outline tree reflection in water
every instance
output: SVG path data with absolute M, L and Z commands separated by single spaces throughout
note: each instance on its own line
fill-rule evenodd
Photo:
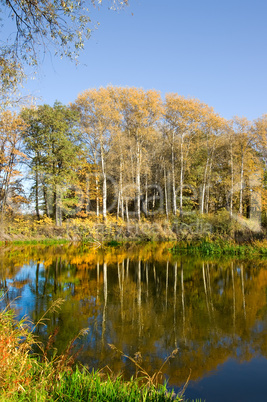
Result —
M 169 252 L 170 244 L 163 243 L 156 245 L 136 246 L 129 249 L 118 248 L 99 250 L 93 250 L 84 246 L 70 245 L 50 247 L 15 247 L 2 250 L 2 261 L 0 275 L 2 289 L 7 290 L 5 302 L 20 296 L 15 302 L 19 317 L 27 313 L 35 322 L 56 298 L 64 298 L 65 302 L 60 311 L 52 314 L 46 326 L 37 328 L 39 334 L 44 340 L 58 325 L 60 329 L 55 345 L 59 352 L 64 349 L 67 343 L 83 328 L 89 327 L 89 334 L 79 342 L 84 345 L 79 360 L 90 367 L 103 367 L 107 365 L 116 373 L 123 372 L 126 378 L 134 374 L 136 369 L 107 346 L 111 343 L 131 357 L 137 352 L 141 353 L 145 370 L 151 373 L 161 366 L 162 362 L 175 348 L 179 348 L 179 355 L 166 366 L 166 374 L 172 386 L 180 386 L 185 382 L 191 369 L 191 380 L 201 379 L 232 357 L 242 363 L 258 356 L 267 357 L 267 309 L 266 300 L 267 278 L 267 260 L 211 259 L 194 258 L 186 255 L 174 256 Z

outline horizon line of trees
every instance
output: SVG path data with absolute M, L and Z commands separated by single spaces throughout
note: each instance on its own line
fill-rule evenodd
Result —
M 24 203 L 34 203 L 37 218 L 44 214 L 55 219 L 56 225 L 61 225 L 63 219 L 73 216 L 85 217 L 93 213 L 106 219 L 109 212 L 128 220 L 133 216 L 140 220 L 142 215 L 148 216 L 160 213 L 168 218 L 173 215 L 183 216 L 196 210 L 201 214 L 227 209 L 231 217 L 235 214 L 248 217 L 262 213 L 266 215 L 267 171 L 267 114 L 251 122 L 244 117 L 235 117 L 230 121 L 223 118 L 209 106 L 193 98 L 186 98 L 174 93 L 167 94 L 163 100 L 158 91 L 109 86 L 104 88 L 86 90 L 79 95 L 73 104 L 66 106 L 56 101 L 53 106 L 43 105 L 23 109 L 19 114 L 3 111 L 0 116 L 0 209 L 2 217 L 8 212 L 17 211 Z M 31 179 L 31 193 L 29 197 L 25 196 L 25 178 Z

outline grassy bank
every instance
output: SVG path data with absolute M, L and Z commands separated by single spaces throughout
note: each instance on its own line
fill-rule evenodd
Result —
M 255 256 L 260 257 L 267 257 L 267 240 L 256 240 L 252 242 L 243 244 L 239 244 L 234 242 L 218 240 L 211 241 L 202 239 L 204 240 L 192 242 L 182 242 L 175 244 L 171 251 L 174 254 L 188 254 L 210 256 L 212 255 L 217 256 L 225 255 L 232 256 L 246 257 L 246 258 Z
M 14 317 L 14 311 L 7 309 L 0 312 L 0 386 L 1 390 L 0 401 L 5 402 L 30 401 L 121 401 L 129 402 L 140 401 L 185 401 L 181 396 L 177 396 L 167 390 L 166 386 L 158 384 L 159 371 L 151 377 L 139 367 L 143 379 L 137 377 L 127 381 L 111 373 L 107 375 L 100 371 L 89 371 L 82 367 L 75 366 L 75 355 L 70 354 L 75 346 L 75 340 L 67 347 L 65 352 L 61 355 L 52 354 L 53 358 L 48 358 L 48 351 L 52 348 L 53 340 L 53 334 L 45 347 L 40 344 L 34 334 L 35 325 L 25 319 L 17 322 Z M 39 355 L 33 354 L 32 347 L 38 345 L 40 351 Z M 60 301 L 57 301 L 50 309 L 60 308 Z
M 207 238 L 211 241 L 219 241 L 235 242 L 239 244 L 252 242 L 264 239 L 267 234 L 266 229 L 252 221 L 244 218 L 232 219 L 227 211 L 223 211 L 216 214 L 212 214 L 200 215 L 196 213 L 191 215 L 186 215 L 182 218 L 173 216 L 168 219 L 162 216 L 151 217 L 150 219 L 143 218 L 139 221 L 133 219 L 128 222 L 114 216 L 109 215 L 104 222 L 102 218 L 91 215 L 86 218 L 74 218 L 63 221 L 61 226 L 56 226 L 53 220 L 45 216 L 38 220 L 35 217 L 22 215 L 14 217 L 10 217 L 3 222 L 0 228 L 0 239 L 3 243 L 8 242 L 18 242 L 22 241 L 41 242 L 49 244 L 66 241 L 73 241 L 103 244 L 109 242 L 115 242 L 138 241 L 142 242 L 149 241 L 180 241 L 191 242 L 202 241 Z

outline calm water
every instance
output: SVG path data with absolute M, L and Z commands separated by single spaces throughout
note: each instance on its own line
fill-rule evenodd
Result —
M 61 352 L 82 328 L 89 328 L 88 334 L 76 342 L 76 348 L 82 347 L 78 359 L 90 368 L 102 368 L 106 366 L 117 373 L 122 371 L 126 379 L 135 373 L 135 368 L 131 361 L 111 348 L 109 344 L 115 345 L 118 350 L 133 357 L 139 351 L 142 357 L 141 365 L 151 374 L 160 367 L 165 358 L 178 347 L 178 354 L 165 365 L 164 373 L 171 387 L 178 391 L 190 376 L 190 381 L 185 393 L 186 397 L 202 398 L 209 402 L 231 401 L 256 402 L 267 401 L 267 260 L 204 259 L 181 255 L 174 256 L 168 251 L 171 245 L 166 243 L 125 249 L 94 250 L 73 245 L 50 247 L 15 247 L 1 250 L 0 275 L 0 286 L 7 291 L 3 304 L 15 299 L 14 303 L 19 317 L 27 314 L 36 322 L 56 299 L 61 298 L 66 300 L 59 311 L 49 314 L 47 325 L 38 327 L 38 333 L 44 341 L 55 328 L 59 327 L 54 346 Z

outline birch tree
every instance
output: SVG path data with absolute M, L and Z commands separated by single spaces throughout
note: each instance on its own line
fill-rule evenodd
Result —
M 202 103 L 196 99 L 185 98 L 174 93 L 175 94 L 167 94 L 165 102 L 165 127 L 164 129 L 171 151 L 172 181 L 173 209 L 173 213 L 177 214 L 177 186 L 179 189 L 179 208 L 180 216 L 183 216 L 183 192 L 185 175 L 186 169 L 189 169 L 190 163 L 190 158 L 192 155 L 192 142 L 196 135 L 198 134 L 206 114 L 209 109 L 207 105 Z M 179 168 L 178 178 L 176 177 L 177 173 L 177 164 Z
M 120 112 L 115 108 L 113 92 L 114 92 L 112 87 L 106 87 L 108 88 L 93 89 L 85 91 L 79 95 L 73 106 L 75 108 L 79 111 L 81 118 L 82 140 L 86 146 L 88 154 L 94 154 L 95 161 L 96 165 L 99 161 L 101 167 L 102 181 L 103 218 L 106 219 L 107 213 L 107 156 L 109 149 L 111 137 L 117 130 L 120 119 Z
M 160 94 L 156 91 L 152 90 L 146 91 L 142 89 L 134 88 L 123 88 L 120 90 L 121 108 L 123 116 L 123 129 L 128 137 L 133 140 L 134 144 L 135 177 L 136 197 L 136 214 L 139 221 L 141 218 L 141 186 L 142 162 L 146 148 L 146 144 L 150 142 L 156 129 L 158 122 L 162 115 L 162 104 Z
M 225 125 L 225 121 L 219 115 L 215 114 L 212 108 L 207 107 L 204 114 L 203 114 L 201 126 L 201 138 L 202 136 L 201 152 L 203 156 L 203 174 L 201 186 L 200 207 L 200 213 L 208 212 L 209 193 L 212 170 L 213 161 L 217 145 L 218 140 Z
M 244 190 L 245 188 L 245 176 L 251 154 L 251 147 L 253 143 L 252 133 L 251 130 L 252 126 L 250 121 L 244 117 L 240 118 L 236 116 L 232 121 L 232 127 L 234 131 L 235 141 L 235 161 L 238 165 L 239 173 L 239 206 L 238 211 L 241 216 L 243 215 Z

